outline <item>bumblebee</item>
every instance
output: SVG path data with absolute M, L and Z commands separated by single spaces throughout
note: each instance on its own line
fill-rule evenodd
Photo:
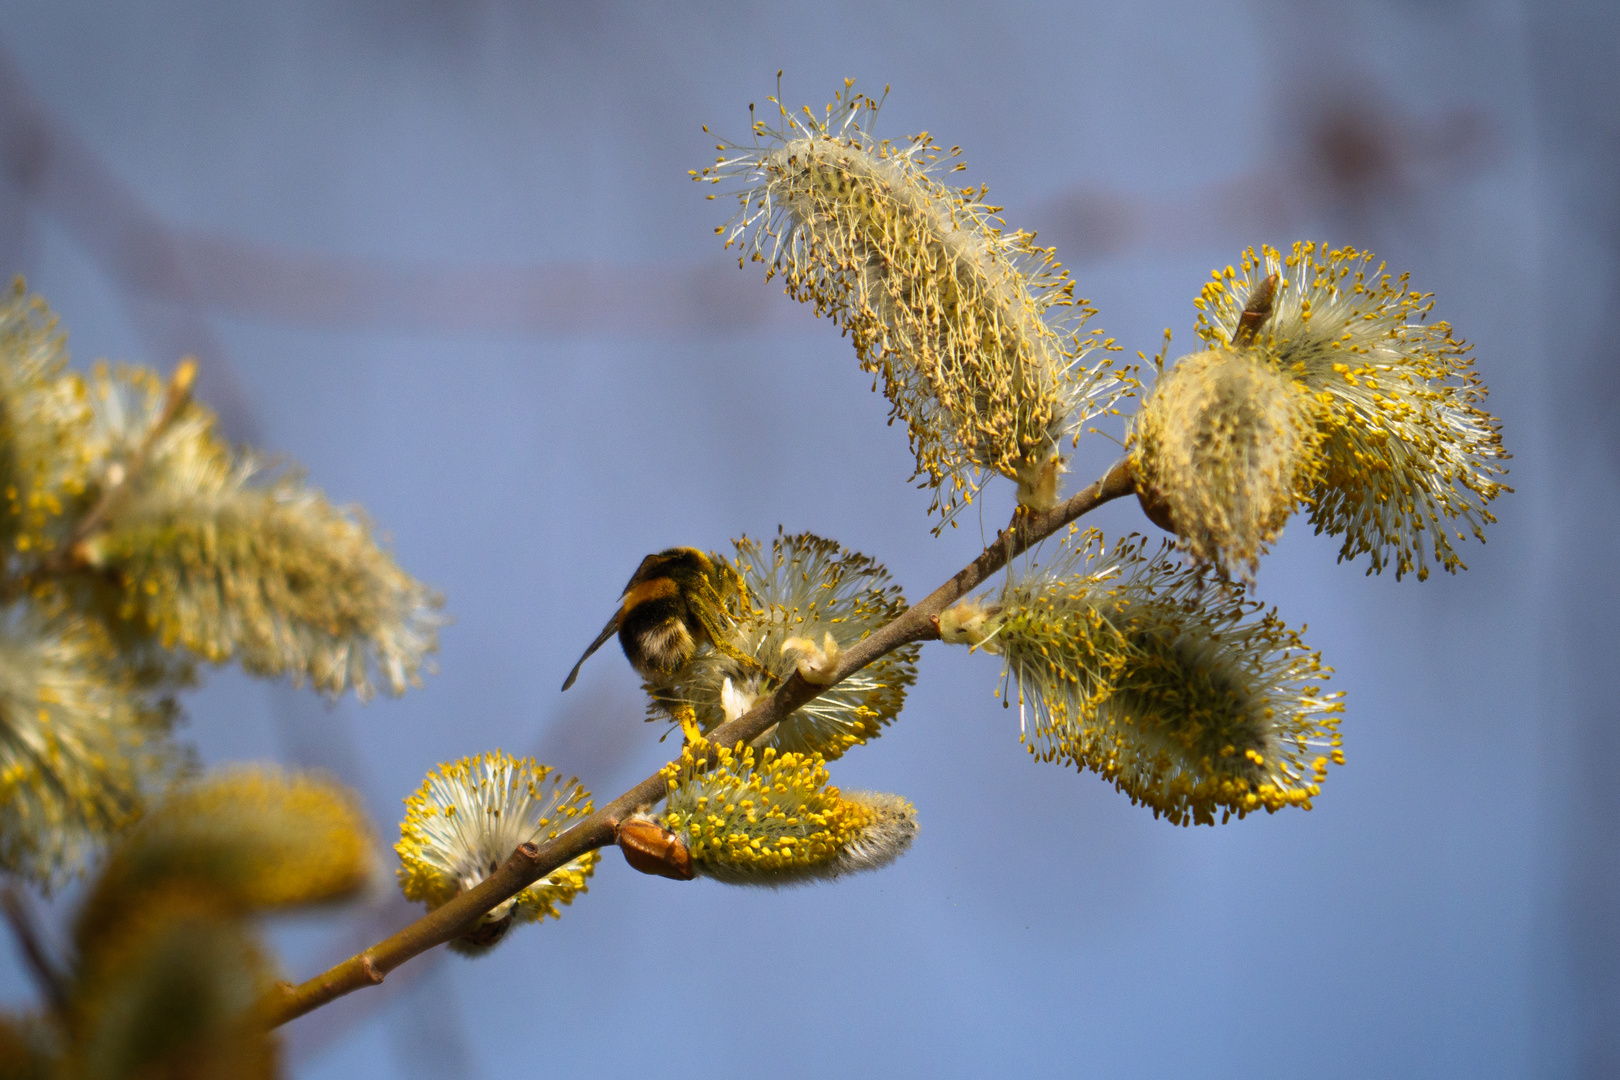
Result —
M 726 639 L 734 623 L 727 609 L 732 596 L 743 594 L 744 584 L 734 571 L 695 548 L 679 547 L 646 556 L 624 589 L 619 608 L 577 662 L 562 686 L 564 692 L 572 686 L 584 662 L 617 632 L 627 659 L 653 691 L 670 686 L 702 645 L 707 644 L 748 667 L 764 672 L 757 662 L 736 650 Z M 672 710 L 690 741 L 700 738 L 693 709 L 676 705 Z

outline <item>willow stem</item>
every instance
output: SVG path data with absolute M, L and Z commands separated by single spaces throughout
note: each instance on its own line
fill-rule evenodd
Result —
M 588 852 L 614 843 L 620 821 L 667 795 L 667 781 L 661 771 L 650 776 L 555 839 L 541 845 L 521 844 L 501 867 L 474 888 L 463 893 L 388 938 L 300 985 L 282 984 L 263 1007 L 269 1026 L 276 1027 L 357 989 L 381 983 L 388 972 L 432 948 L 461 936 L 489 911 L 545 875 Z M 1121 459 L 1101 478 L 1066 501 L 1044 512 L 1020 508 L 1009 523 L 973 562 L 878 631 L 842 652 L 830 682 L 820 686 L 808 683 L 796 672 L 744 715 L 717 727 L 705 737 L 721 747 L 751 742 L 795 710 L 870 663 L 907 643 L 939 638 L 934 618 L 1030 547 L 1110 500 L 1135 493 L 1128 460 Z

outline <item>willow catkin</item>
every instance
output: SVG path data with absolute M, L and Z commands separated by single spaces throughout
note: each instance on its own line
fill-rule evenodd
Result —
M 1221 576 L 1253 577 L 1261 553 L 1282 529 L 1315 469 L 1319 441 L 1311 400 L 1301 387 L 1252 349 L 1215 349 L 1183 357 L 1159 382 L 1133 420 L 1131 460 L 1134 475 L 1145 503 L 1161 508 L 1185 550 L 1198 562 L 1213 565 Z
M 787 292 L 838 322 L 852 337 L 863 369 L 874 375 L 908 431 L 919 474 L 935 491 L 934 507 L 949 518 L 994 472 L 1014 479 L 1024 504 L 1043 509 L 1057 501 L 1062 441 L 1075 438 L 1087 421 L 1110 408 L 1132 383 L 1105 358 L 1088 366 L 1087 353 L 1112 344 L 1080 331 L 1091 311 L 1073 297 L 1073 283 L 1048 249 L 1035 246 L 1033 233 L 1006 231 L 979 189 L 947 187 L 933 173 L 948 158 L 925 132 L 900 145 L 871 136 L 880 103 L 847 88 L 821 117 L 780 112 L 780 128 L 756 120 L 753 145 L 720 144 L 724 156 L 695 178 L 738 181 L 739 211 L 720 234 L 786 281 Z

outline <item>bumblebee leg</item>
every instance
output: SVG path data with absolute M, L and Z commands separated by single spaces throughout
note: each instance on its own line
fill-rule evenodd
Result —
M 756 660 L 720 639 L 715 639 L 715 648 L 720 652 L 743 667 L 744 669 L 765 679 L 768 685 L 772 687 L 779 685 L 780 680 Z
M 720 593 L 706 583 L 703 591 L 704 603 L 693 606 L 692 613 L 702 627 L 709 642 L 718 651 L 738 664 L 745 670 L 761 677 L 774 689 L 781 681 L 758 662 L 731 644 L 728 639 L 731 628 L 724 600 Z M 739 577 L 735 582 L 735 587 L 746 597 L 746 589 Z
M 698 724 L 695 708 L 691 704 L 681 703 L 672 705 L 671 710 L 672 717 L 679 723 L 688 744 L 695 745 L 705 740 Z

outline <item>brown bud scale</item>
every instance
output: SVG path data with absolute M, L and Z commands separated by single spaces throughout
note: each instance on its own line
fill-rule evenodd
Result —
M 690 853 L 682 840 L 674 833 L 664 828 L 649 818 L 638 816 L 622 822 L 617 829 L 617 842 L 630 866 L 641 873 L 679 880 L 691 880 L 694 876 Z

